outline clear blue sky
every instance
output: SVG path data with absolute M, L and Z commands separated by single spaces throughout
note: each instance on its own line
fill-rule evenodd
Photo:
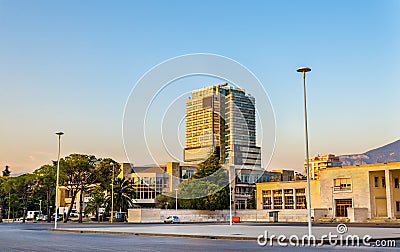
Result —
M 140 77 L 153 66 L 169 58 L 184 54 L 201 52 L 218 54 L 234 59 L 247 67 L 260 79 L 269 95 L 276 114 L 276 150 L 269 169 L 280 168 L 301 169 L 304 156 L 302 89 L 300 76 L 295 71 L 298 66 L 307 65 L 313 69 L 308 78 L 310 149 L 312 155 L 326 153 L 343 154 L 358 153 L 399 139 L 400 77 L 400 2 L 396 0 L 354 1 L 259 1 L 255 2 L 233 1 L 34 1 L 0 0 L 0 164 L 2 168 L 8 163 L 14 173 L 33 170 L 57 158 L 57 139 L 53 132 L 64 130 L 62 154 L 79 153 L 92 153 L 99 157 L 111 157 L 119 161 L 126 161 L 122 138 L 122 118 L 124 106 L 132 88 Z M 130 160 L 136 163 L 151 163 L 151 160 Z

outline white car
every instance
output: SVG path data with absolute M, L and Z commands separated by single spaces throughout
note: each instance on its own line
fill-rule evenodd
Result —
M 175 223 L 179 223 L 180 221 L 178 216 L 168 216 L 165 220 L 164 218 L 164 222 L 165 224 L 169 223 L 171 224 Z

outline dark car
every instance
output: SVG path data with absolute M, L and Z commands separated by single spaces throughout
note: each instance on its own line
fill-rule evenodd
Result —
M 59 214 L 58 216 L 57 214 L 57 221 L 59 221 L 63 219 L 63 216 Z M 51 220 L 54 221 L 55 219 L 55 215 L 54 213 L 51 217 Z
M 180 221 L 178 216 L 168 216 L 165 220 L 164 218 L 164 223 L 168 224 L 167 223 L 173 224 L 174 223 L 179 223 Z
M 125 222 L 126 220 L 126 212 L 116 212 L 114 216 L 114 221 L 117 222 Z

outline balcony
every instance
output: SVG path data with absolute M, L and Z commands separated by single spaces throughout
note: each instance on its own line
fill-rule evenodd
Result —
M 345 186 L 347 187 L 341 186 L 334 186 L 333 189 L 334 192 L 350 192 L 352 191 L 352 187 L 350 186 Z

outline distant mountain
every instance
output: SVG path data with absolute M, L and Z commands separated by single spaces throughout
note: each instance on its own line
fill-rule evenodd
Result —
M 372 150 L 366 152 L 362 154 L 343 155 L 339 156 L 343 166 L 367 164 L 393 162 L 400 161 L 400 139 L 394 142 Z

